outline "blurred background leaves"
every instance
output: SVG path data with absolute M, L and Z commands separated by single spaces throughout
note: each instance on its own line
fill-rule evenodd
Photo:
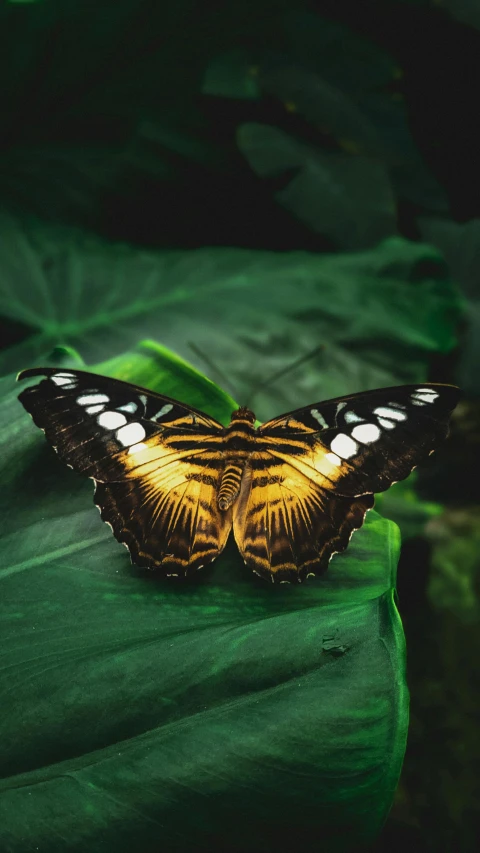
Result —
M 450 351 L 455 343 L 455 331 L 463 306 L 439 253 L 427 246 L 396 237 L 360 254 L 278 253 L 257 250 L 211 247 L 197 249 L 156 251 L 110 243 L 79 230 L 4 215 L 0 220 L 4 239 L 1 251 L 0 311 L 5 318 L 28 331 L 0 356 L 0 369 L 11 370 L 44 356 L 45 351 L 59 343 L 78 347 L 87 363 L 120 353 L 146 335 L 161 339 L 164 344 L 205 369 L 200 352 L 220 368 L 241 403 L 251 398 L 257 384 L 285 365 L 321 347 L 319 354 L 296 371 L 295 382 L 281 382 L 265 387 L 254 406 L 262 420 L 304 404 L 305 398 L 324 399 L 362 389 L 423 380 L 433 355 Z
M 426 379 L 458 382 L 467 394 L 454 416 L 451 441 L 411 481 L 397 485 L 377 502 L 380 511 L 400 524 L 404 540 L 399 577 L 400 606 L 407 634 L 412 710 L 410 741 L 397 800 L 379 844 L 396 850 L 417 842 L 425 851 L 474 850 L 476 801 L 472 767 L 478 748 L 473 722 L 472 669 L 478 647 L 479 340 L 480 180 L 479 142 L 475 108 L 480 61 L 479 13 L 475 3 L 435 3 L 428 0 L 364 0 L 360 16 L 357 4 L 343 0 L 303 3 L 286 0 L 222 4 L 127 2 L 87 5 L 74 0 L 3 3 L 0 9 L 0 295 L 1 371 L 4 375 L 43 360 L 55 345 L 76 347 L 86 364 L 116 358 L 146 336 L 176 351 L 241 402 L 257 390 L 252 402 L 261 419 L 308 401 L 372 387 Z M 283 380 L 261 386 L 273 374 L 314 350 L 316 354 Z

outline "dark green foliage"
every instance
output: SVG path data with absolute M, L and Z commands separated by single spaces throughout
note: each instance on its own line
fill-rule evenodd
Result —
M 0 305 L 3 316 L 25 326 L 32 333 L 0 355 L 2 372 L 17 370 L 42 360 L 49 348 L 60 342 L 77 346 L 90 364 L 121 353 L 146 335 L 159 341 L 206 370 L 198 348 L 220 369 L 223 383 L 228 382 L 240 404 L 245 402 L 263 380 L 303 355 L 322 347 L 317 355 L 284 381 L 265 387 L 260 396 L 251 400 L 261 420 L 312 401 L 383 386 L 424 380 L 428 361 L 435 352 L 447 353 L 455 344 L 455 329 L 461 313 L 461 302 L 438 253 L 428 246 L 393 237 L 371 250 L 359 254 L 329 255 L 301 252 L 283 254 L 226 248 L 205 248 L 197 250 L 148 251 L 106 242 L 84 232 L 4 215 L 0 220 L 5 239 L 0 249 Z
M 476 850 L 471 817 L 477 797 L 471 760 L 476 750 L 471 665 L 478 643 L 477 545 L 478 411 L 467 397 L 454 418 L 453 438 L 423 469 L 382 495 L 345 554 L 335 558 L 326 577 L 298 588 L 269 589 L 246 571 L 233 545 L 190 586 L 157 581 L 136 571 L 91 504 L 92 486 L 61 465 L 16 400 L 15 372 L 35 364 L 81 365 L 177 396 L 227 422 L 235 400 L 250 403 L 261 420 L 309 402 L 369 388 L 427 380 L 456 382 L 478 397 L 478 132 L 474 127 L 480 39 L 472 3 L 386 2 L 336 0 L 302 6 L 292 0 L 211 4 L 122 0 L 110 6 L 66 0 L 9 1 L 0 8 L 0 439 L 2 546 L 0 572 L 1 691 L 0 853 L 211 851 L 354 851 L 373 842 L 392 803 L 405 747 L 407 716 L 404 639 L 393 596 L 399 545 L 398 523 L 405 541 L 398 590 L 409 643 L 413 714 L 409 750 L 396 806 L 377 849 Z M 268 378 L 311 353 L 312 357 L 273 383 Z

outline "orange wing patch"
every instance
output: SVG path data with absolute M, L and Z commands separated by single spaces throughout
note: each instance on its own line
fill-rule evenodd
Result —
M 323 479 L 324 487 L 286 461 L 275 459 L 269 452 L 255 452 L 251 457 L 245 473 L 240 496 L 234 507 L 233 522 L 235 539 L 245 561 L 256 573 L 273 581 L 300 582 L 310 574 L 320 574 L 325 570 L 332 555 L 346 549 L 353 531 L 361 527 L 367 510 L 373 506 L 374 500 L 372 493 L 356 498 L 347 498 L 336 495 L 331 490 L 332 484 Z
M 214 560 L 223 550 L 232 526 L 232 511 L 223 512 L 218 508 L 217 495 L 223 470 L 223 459 L 218 452 L 193 449 L 175 449 L 174 445 L 180 445 L 182 437 L 172 431 L 170 445 L 168 438 L 152 437 L 132 453 L 125 453 L 125 480 L 110 482 L 96 482 L 95 501 L 100 508 L 102 519 L 111 525 L 114 535 L 129 548 L 133 562 L 140 566 L 160 570 L 162 574 L 183 576 Z

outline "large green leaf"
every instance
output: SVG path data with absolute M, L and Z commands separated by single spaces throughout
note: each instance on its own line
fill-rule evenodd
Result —
M 122 352 L 146 336 L 160 341 L 203 370 L 206 362 L 191 349 L 193 343 L 218 369 L 236 391 L 233 395 L 243 404 L 268 376 L 315 349 L 316 357 L 289 376 L 289 380 L 267 385 L 251 403 L 262 420 L 306 403 L 372 388 L 425 380 L 431 353 L 448 351 L 456 344 L 455 330 L 462 308 L 455 288 L 447 277 L 438 252 L 427 246 L 392 237 L 371 251 L 341 255 L 322 255 L 305 252 L 280 253 L 214 247 L 188 251 L 143 251 L 124 244 L 110 244 L 81 232 L 3 216 L 0 222 L 0 315 L 24 325 L 30 332 L 19 345 L 1 353 L 0 370 L 4 374 L 42 359 L 46 350 L 60 342 L 76 346 L 89 364 Z
M 17 402 L 13 375 L 0 382 L 3 541 L 1 579 L 2 678 L 0 824 L 0 849 L 14 853 L 38 849 L 50 853 L 210 850 L 219 851 L 355 850 L 373 840 L 390 806 L 404 752 L 407 718 L 403 636 L 393 596 L 399 539 L 396 526 L 371 512 L 345 554 L 335 557 L 326 576 L 301 586 L 270 587 L 247 571 L 233 544 L 197 581 L 185 584 L 155 579 L 132 568 L 127 555 L 101 523 L 91 501 L 91 484 L 62 466 Z M 98 368 L 197 403 L 221 419 L 232 401 L 174 357 L 150 343 Z

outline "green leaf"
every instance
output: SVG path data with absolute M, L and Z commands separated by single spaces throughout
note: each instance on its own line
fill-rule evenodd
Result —
M 307 403 L 367 389 L 425 380 L 432 352 L 447 352 L 456 344 L 456 330 L 462 304 L 437 252 L 427 246 L 392 237 L 371 251 L 341 255 L 321 255 L 305 252 L 282 253 L 224 248 L 209 248 L 187 251 L 144 251 L 121 244 L 111 244 L 73 229 L 52 227 L 31 219 L 21 222 L 5 215 L 0 222 L 4 239 L 0 247 L 0 314 L 32 330 L 21 343 L 4 352 L 0 359 L 0 372 L 10 372 L 43 360 L 45 352 L 60 342 L 77 348 L 86 362 L 96 363 L 124 351 L 146 337 L 159 341 L 202 370 L 210 363 L 211 378 L 226 377 L 222 382 L 242 404 L 250 400 L 262 420 Z M 261 396 L 251 396 L 271 375 L 315 349 L 318 354 L 288 377 L 263 388 Z
M 168 396 L 176 398 L 180 388 L 183 402 L 201 410 L 207 410 L 221 422 L 228 425 L 232 411 L 238 407 L 237 403 L 225 392 L 185 361 L 164 347 L 152 341 L 143 341 L 130 354 L 118 356 L 96 366 L 95 372 L 135 383 Z
M 317 849 L 319 838 L 330 852 L 355 850 L 373 840 L 389 809 L 402 763 L 407 723 L 404 640 L 393 596 L 399 541 L 398 528 L 372 511 L 345 554 L 335 557 L 326 576 L 298 587 L 268 585 L 247 571 L 232 542 L 209 570 L 187 585 L 154 578 L 131 567 L 127 554 L 101 523 L 91 501 L 91 484 L 62 465 L 17 401 L 12 375 L 0 380 L 2 494 L 0 509 L 5 520 L 2 553 L 0 618 L 2 667 L 0 848 L 15 853 L 36 848 L 54 853 L 66 851 L 201 850 L 259 853 L 265 850 Z M 213 416 L 222 417 L 230 399 L 173 355 L 156 346 L 150 343 L 96 368 L 135 381 L 146 381 L 181 399 L 196 397 Z
M 420 498 L 415 490 L 416 478 L 416 471 L 412 473 L 407 479 L 394 484 L 389 490 L 376 496 L 375 502 L 376 510 L 399 525 L 403 541 L 425 533 L 425 527 L 429 521 L 442 514 L 444 508 L 442 504 L 432 501 L 427 501 Z
M 203 94 L 219 97 L 252 100 L 259 100 L 260 94 L 256 73 L 257 70 L 249 53 L 245 49 L 235 48 L 212 58 L 205 71 L 202 87 Z
M 342 90 L 319 74 L 303 68 L 298 63 L 280 61 L 271 67 L 261 68 L 259 75 L 259 85 L 263 92 L 280 100 L 301 115 L 320 131 L 339 141 L 349 141 L 355 150 L 370 157 L 382 157 L 384 152 L 375 127 L 356 103 L 356 98 Z
M 269 51 L 264 62 L 259 61 L 258 79 L 260 87 L 292 108 L 315 128 L 319 140 L 327 134 L 327 140 L 336 142 L 343 150 L 352 151 L 378 159 L 383 166 L 387 165 L 396 196 L 413 202 L 415 207 L 446 214 L 449 208 L 446 193 L 429 170 L 428 164 L 421 156 L 410 131 L 408 113 L 403 95 L 403 73 L 396 60 L 374 41 L 346 25 L 303 9 L 286 13 L 284 20 L 282 52 L 276 55 L 273 63 Z
M 478 557 L 480 545 L 480 508 L 475 505 L 468 507 L 444 507 L 442 514 L 431 519 L 425 530 L 425 534 L 432 548 L 431 569 L 427 591 L 432 609 L 446 616 L 447 620 L 452 617 L 465 625 L 479 626 L 480 604 L 478 598 Z
M 301 142 L 272 126 L 251 123 L 241 125 L 236 133 L 239 148 L 256 174 L 262 177 L 271 177 L 296 172 L 287 186 L 276 194 L 277 201 L 314 231 L 331 237 L 339 247 L 349 250 L 357 250 L 374 246 L 379 240 L 396 233 L 396 205 L 386 167 L 379 160 L 351 154 L 324 152 L 319 148 Z
M 458 284 L 466 299 L 465 320 L 462 337 L 462 347 L 457 368 L 457 380 L 466 394 L 475 398 L 480 394 L 480 377 L 478 369 L 480 354 L 480 313 L 479 268 L 480 219 L 474 219 L 460 224 L 448 219 L 432 218 L 425 217 L 420 219 L 419 225 L 421 233 L 444 255 L 452 277 Z

